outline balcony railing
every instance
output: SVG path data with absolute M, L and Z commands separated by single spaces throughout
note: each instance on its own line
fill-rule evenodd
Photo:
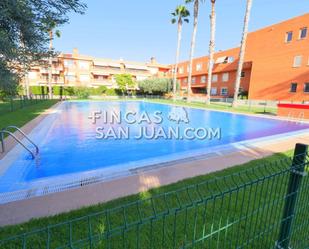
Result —
M 114 84 L 111 80 L 103 79 L 93 79 L 91 83 L 93 84 L 91 85 L 97 85 L 108 86 L 112 86 Z
M 55 78 L 53 77 L 51 81 L 54 85 L 56 83 L 61 84 L 65 83 L 64 82 L 64 78 L 63 77 Z M 42 83 L 48 83 L 48 78 L 42 77 L 41 77 L 39 81 Z

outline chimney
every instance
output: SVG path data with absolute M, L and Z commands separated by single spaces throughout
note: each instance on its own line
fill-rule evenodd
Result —
M 155 57 L 151 57 L 150 61 L 152 65 L 153 64 L 157 64 L 156 58 Z
M 73 51 L 73 57 L 77 57 L 79 53 L 78 49 L 76 48 L 74 48 Z

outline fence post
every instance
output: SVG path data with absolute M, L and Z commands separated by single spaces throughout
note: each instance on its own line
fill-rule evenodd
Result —
M 308 149 L 308 145 L 302 144 L 296 144 L 290 174 L 288 186 L 285 203 L 280 229 L 279 238 L 276 244 L 276 249 L 289 249 L 289 243 L 290 245 L 292 223 L 295 215 L 295 212 L 297 197 L 301 184 L 302 179 L 306 174 L 305 168 L 306 162 L 306 158 Z

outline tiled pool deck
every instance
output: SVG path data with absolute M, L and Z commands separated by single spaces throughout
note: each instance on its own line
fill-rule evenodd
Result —
M 252 144 L 241 145 L 237 150 L 228 150 L 209 154 L 203 157 L 195 158 L 188 160 L 177 161 L 162 165 L 157 165 L 140 169 L 132 170 L 130 175 L 109 179 L 105 181 L 91 184 L 85 186 L 64 191 L 8 203 L 0 205 L 0 225 L 17 224 L 28 220 L 32 218 L 36 218 L 53 215 L 60 213 L 103 202 L 148 190 L 152 188 L 177 182 L 184 179 L 217 171 L 250 161 L 294 148 L 296 143 L 302 143 L 309 144 L 309 131 L 299 133 L 286 137 L 263 141 L 257 141 Z M 53 111 L 54 106 L 22 128 L 28 133 L 47 115 Z M 11 144 L 9 148 L 13 148 L 13 143 L 8 139 Z

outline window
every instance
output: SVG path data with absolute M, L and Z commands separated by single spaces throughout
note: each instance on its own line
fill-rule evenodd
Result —
M 304 86 L 304 91 L 305 93 L 309 93 L 309 83 L 305 83 Z
M 200 63 L 196 65 L 196 71 L 201 71 L 202 69 L 202 64 Z
M 35 72 L 29 72 L 28 75 L 29 79 L 36 79 L 37 77 L 37 73 Z
M 196 83 L 196 77 L 192 77 L 192 83 Z
M 187 78 L 184 78 L 183 81 L 183 83 L 187 83 Z
M 52 80 L 55 82 L 56 82 L 60 81 L 60 77 L 58 76 L 52 76 Z
M 293 32 L 291 31 L 289 32 L 287 32 L 286 35 L 286 41 L 287 43 L 292 41 L 293 36 Z
M 67 75 L 66 77 L 68 81 L 75 82 L 76 80 L 76 76 L 72 75 Z
M 301 29 L 300 28 L 299 39 L 303 39 L 306 38 L 307 34 L 307 27 L 305 27 Z
M 294 59 L 293 67 L 300 67 L 302 63 L 302 56 L 295 56 Z
M 73 68 L 74 66 L 74 61 L 72 60 L 64 60 L 64 66 L 69 68 Z
M 195 90 L 194 88 L 194 93 L 205 94 L 206 94 L 206 88 L 196 88 Z
M 89 68 L 89 63 L 85 61 L 79 61 L 79 68 L 82 69 L 88 70 Z
M 182 74 L 184 73 L 184 68 L 182 67 L 179 68 L 179 73 Z
M 227 82 L 229 79 L 229 73 L 223 73 L 222 77 L 222 81 L 225 82 Z
M 241 77 L 244 78 L 245 76 L 245 72 L 243 70 L 241 73 Z
M 211 90 L 211 94 L 212 96 L 217 95 L 217 88 L 216 87 L 212 87 Z
M 297 91 L 297 83 L 291 83 L 290 92 L 292 92 L 293 93 Z
M 213 75 L 212 76 L 212 82 L 217 82 L 218 80 L 218 76 L 219 75 L 215 74 Z
M 228 58 L 228 63 L 230 63 L 234 62 L 234 57 L 230 56 Z
M 224 96 L 228 95 L 228 89 L 226 87 L 222 87 L 224 88 L 221 88 L 221 95 L 225 95 Z
M 80 81 L 83 82 L 89 82 L 90 80 L 90 79 L 89 75 L 85 74 L 84 75 L 80 75 Z
M 201 83 L 206 83 L 207 79 L 206 76 L 202 76 L 201 79 Z

